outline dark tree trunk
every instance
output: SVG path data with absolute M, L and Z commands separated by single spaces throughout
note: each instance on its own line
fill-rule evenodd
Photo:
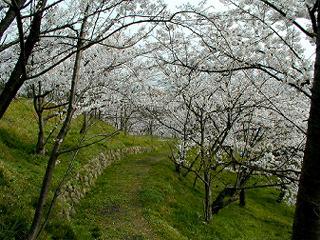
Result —
M 38 95 L 37 93 L 34 84 L 33 87 L 33 100 L 34 108 L 36 112 L 38 120 L 38 134 L 36 147 L 35 152 L 37 154 L 45 154 L 45 144 L 44 131 L 44 127 L 45 123 L 43 117 L 43 107 L 45 94 L 44 96 L 41 96 L 42 92 L 42 88 L 41 83 L 40 81 L 38 84 Z
M 28 240 L 34 240 L 37 238 L 41 224 L 41 220 L 50 185 L 52 180 L 53 172 L 55 165 L 59 155 L 59 151 L 62 144 L 68 132 L 74 112 L 75 97 L 77 86 L 80 76 L 80 66 L 82 57 L 83 49 L 82 51 L 83 44 L 83 40 L 85 36 L 85 28 L 87 20 L 87 17 L 85 17 L 82 24 L 78 42 L 77 46 L 77 50 L 73 70 L 68 107 L 66 117 L 55 141 L 47 166 L 45 175 L 43 179 L 41 190 L 37 204 L 32 224 L 30 228 L 28 236 Z
M 0 95 L 0 119 L 1 119 L 12 101 L 23 84 L 27 78 L 25 70 L 25 67 L 32 52 L 36 43 L 39 41 L 41 23 L 42 21 L 43 10 L 46 5 L 47 0 L 39 1 L 40 6 L 37 7 L 37 9 L 41 9 L 34 15 L 30 29 L 30 32 L 24 45 L 24 49 L 21 49 L 20 55 L 18 60 L 8 80 L 5 85 L 3 90 Z
M 45 175 L 43 179 L 43 181 L 39 197 L 37 204 L 36 209 L 31 227 L 29 232 L 28 239 L 29 240 L 33 240 L 37 237 L 41 222 L 41 218 L 42 216 L 45 203 L 48 193 L 50 184 L 51 184 L 52 177 L 55 164 L 58 158 L 58 152 L 60 148 L 62 141 L 60 140 L 64 139 L 64 135 L 65 135 L 67 131 L 66 128 L 66 124 L 65 124 L 59 133 L 58 137 L 51 154 L 48 163 Z
M 153 120 L 149 120 L 151 121 L 148 121 L 148 135 L 152 136 L 153 134 L 153 124 L 154 126 Z
M 40 115 L 38 115 L 38 135 L 36 147 L 36 154 L 45 154 L 45 146 L 44 129 L 44 122 L 42 114 Z
M 198 178 L 198 176 L 195 176 L 193 183 L 193 187 L 195 190 L 197 182 Z
M 243 207 L 246 205 L 245 193 L 245 189 L 241 189 L 240 191 L 239 200 L 239 204 L 242 208 Z
M 174 165 L 175 163 L 175 169 L 176 173 L 179 173 L 179 175 L 181 171 L 181 167 L 180 163 L 175 162 Z
M 285 189 L 283 186 L 280 190 L 280 192 L 276 201 L 279 203 L 283 202 L 285 195 L 286 191 L 285 193 Z
M 88 119 L 88 113 L 83 112 L 85 113 L 81 114 L 83 115 L 83 121 L 82 126 L 80 130 L 80 134 L 82 134 L 86 133 L 88 126 L 89 117 Z
M 125 114 L 122 120 L 121 126 L 122 124 L 121 128 L 125 135 L 129 134 L 128 133 L 128 119 L 126 115 L 127 114 Z
M 237 200 L 237 198 L 236 189 L 232 187 L 226 187 L 221 191 L 213 202 L 212 205 L 212 214 L 218 214 L 219 211 L 223 208 L 227 206 L 233 202 Z M 230 197 L 226 200 L 224 200 L 228 197 Z
M 205 190 L 205 197 L 204 201 L 205 221 L 208 222 L 212 219 L 212 206 L 211 201 L 212 197 L 211 186 L 211 177 L 209 172 L 205 172 L 204 175 L 205 184 L 204 182 Z
M 307 138 L 304 154 L 303 164 L 300 179 L 293 228 L 292 240 L 300 240 L 304 239 L 309 240 L 320 240 L 320 18 L 318 10 L 317 21 L 316 53 L 314 69 L 314 79 L 312 89 L 312 96 L 310 112 L 308 123 Z
M 125 135 L 129 134 L 128 133 L 128 123 L 125 119 L 123 130 Z
M 6 31 L 13 21 L 16 15 L 15 10 L 13 6 L 10 6 L 4 18 L 1 20 L 0 25 L 0 40 L 1 40 L 4 33 Z M 15 3 L 18 8 L 21 8 L 24 4 L 27 1 L 25 0 L 16 0 Z

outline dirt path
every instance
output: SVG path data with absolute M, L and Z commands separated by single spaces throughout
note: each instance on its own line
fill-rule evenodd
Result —
M 75 230 L 80 239 L 133 239 L 137 240 L 144 239 L 159 239 L 152 230 L 148 221 L 144 218 L 142 205 L 139 200 L 139 196 L 144 178 L 148 177 L 148 172 L 152 167 L 162 156 L 157 153 L 146 153 L 126 158 L 110 166 L 99 178 L 95 186 L 81 202 L 77 208 L 77 212 L 72 221 L 75 226 Z

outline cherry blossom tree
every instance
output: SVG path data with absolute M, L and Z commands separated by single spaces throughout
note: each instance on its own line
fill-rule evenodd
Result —
M 299 190 L 293 235 L 293 239 L 307 238 L 312 239 L 317 239 L 319 226 L 318 206 L 317 179 L 318 164 L 316 160 L 318 155 L 317 148 L 319 136 L 316 122 L 319 115 L 318 100 L 318 58 L 316 54 L 314 72 L 312 68 L 312 61 L 304 57 L 304 49 L 301 45 L 301 38 L 307 38 L 317 46 L 318 20 L 318 13 L 319 5 L 318 1 L 301 1 L 297 2 L 289 1 L 224 1 L 227 11 L 219 13 L 211 11 L 209 7 L 202 9 L 198 7 L 185 6 L 184 12 L 180 18 L 179 26 L 189 30 L 193 45 L 193 57 L 186 57 L 185 52 L 176 50 L 172 35 L 163 39 L 160 42 L 170 41 L 167 48 L 172 53 L 162 56 L 162 61 L 184 67 L 194 71 L 210 73 L 227 73 L 244 71 L 248 74 L 256 73 L 256 76 L 267 78 L 286 84 L 304 95 L 307 100 L 311 101 L 311 105 L 303 164 Z M 309 24 L 301 24 L 300 18 L 308 19 Z M 195 21 L 190 21 L 191 17 Z M 288 93 L 288 98 L 292 95 Z
M 298 194 L 296 204 L 296 210 L 294 222 L 292 239 L 319 239 L 320 226 L 319 221 L 319 171 L 320 165 L 318 164 L 319 148 L 319 128 L 317 122 L 319 122 L 319 50 L 319 1 L 272 1 L 263 0 L 259 1 L 226 1 L 232 9 L 230 13 L 238 23 L 238 27 L 233 28 L 233 33 L 237 33 L 235 38 L 231 38 L 245 47 L 245 51 L 253 53 L 248 56 L 241 54 L 241 58 L 237 57 L 237 61 L 247 65 L 249 63 L 262 72 L 267 74 L 273 78 L 286 83 L 304 93 L 310 100 L 310 112 L 308 120 L 308 127 Z M 315 45 L 316 49 L 313 71 L 312 70 L 312 62 L 304 58 L 303 49 L 300 42 L 301 36 L 308 39 L 311 43 Z M 241 33 L 235 29 L 240 28 L 244 29 Z M 302 23 L 301 19 L 307 20 L 307 24 Z M 261 55 L 261 60 L 255 57 Z M 237 40 L 238 35 L 242 38 Z M 254 40 L 256 35 L 258 38 Z
M 16 62 L 15 67 L 11 71 L 9 79 L 5 79 L 5 86 L 0 96 L 1 102 L 0 109 L 1 117 L 16 94 L 26 80 L 33 79 L 38 77 L 54 68 L 69 58 L 75 55 L 76 51 L 76 41 L 79 37 L 79 33 L 78 29 L 80 13 L 86 1 L 63 1 L 59 0 L 46 6 L 46 1 L 40 1 L 35 13 L 29 14 L 25 11 L 21 11 L 21 16 L 22 22 L 18 24 L 17 28 L 28 27 L 28 17 L 32 17 L 36 23 L 36 30 L 31 32 L 30 41 L 24 42 L 24 35 L 23 31 L 19 31 L 18 40 L 11 40 L 18 32 L 6 30 L 7 34 L 9 40 L 3 44 L 2 50 L 8 52 L 10 48 L 14 47 L 18 44 L 20 39 L 20 63 Z M 162 3 L 156 1 L 152 2 L 141 0 L 132 1 L 122 0 L 115 0 L 113 1 L 94 1 L 89 9 L 90 25 L 88 36 L 83 47 L 84 50 L 89 48 L 97 44 L 103 44 L 107 40 L 107 46 L 112 47 L 118 47 L 122 48 L 132 46 L 138 42 L 151 32 L 159 23 L 173 20 Z M 48 57 L 41 62 L 37 62 L 38 65 L 32 67 L 32 71 L 29 67 L 32 63 L 31 54 L 37 51 L 47 52 Z M 127 38 L 118 38 L 125 30 L 127 33 Z M 126 30 L 132 26 L 137 26 L 131 30 Z M 23 73 L 24 77 L 17 78 L 16 75 L 22 76 Z M 37 58 L 36 54 L 32 54 L 34 58 Z M 45 47 L 48 43 L 50 47 Z M 12 56 L 15 58 L 17 54 Z
M 129 132 L 136 125 L 152 134 L 155 130 L 155 122 L 165 127 L 167 134 L 179 138 L 178 156 L 173 155 L 178 171 L 195 174 L 196 181 L 200 180 L 204 188 L 204 217 L 207 222 L 223 207 L 239 197 L 244 205 L 245 190 L 252 188 L 250 181 L 257 175 L 264 180 L 256 185 L 284 188 L 294 196 L 298 188 L 297 179 L 300 174 L 303 147 L 304 151 L 293 234 L 293 239 L 318 239 L 320 230 L 319 217 L 319 170 L 318 157 L 320 111 L 319 102 L 319 51 L 316 51 L 315 64 L 304 56 L 301 40 L 306 37 L 319 49 L 319 1 L 314 1 L 224 0 L 225 9 L 220 12 L 215 11 L 204 1 L 197 6 L 185 5 L 176 13 L 170 14 L 161 2 L 140 0 L 84 1 L 59 0 L 52 2 L 42 1 L 15 1 L 0 4 L 0 68 L 1 74 L 0 79 L 4 86 L 0 94 L 0 119 L 13 99 L 24 83 L 27 88 L 33 85 L 34 104 L 39 123 L 38 152 L 44 151 L 44 140 L 45 110 L 65 105 L 63 118 L 51 152 L 29 238 L 33 240 L 37 237 L 54 167 L 69 129 L 72 117 L 84 114 L 83 133 L 89 123 L 89 114 L 99 109 L 102 118 L 113 122 L 119 129 Z M 225 171 L 234 175 L 233 182 L 227 184 L 214 201 L 212 198 L 212 184 L 220 173 Z M 51 103 L 51 96 L 60 92 L 61 96 L 56 96 Z M 308 20 L 308 24 L 301 24 L 301 18 Z M 305 112 L 310 106 L 310 116 Z
M 85 83 L 88 78 L 93 78 L 98 77 L 88 73 L 93 71 L 90 67 L 90 55 L 84 63 L 84 51 L 98 43 L 107 48 L 115 48 L 124 49 L 134 45 L 143 38 L 146 33 L 153 29 L 152 25 L 148 30 L 139 29 L 130 35 L 124 35 L 119 31 L 137 23 L 148 22 L 154 22 L 153 18 L 147 14 L 145 18 L 137 9 L 139 2 L 135 3 L 136 5 L 127 4 L 126 1 L 116 1 L 109 5 L 99 4 L 95 2 L 86 3 L 85 9 L 80 8 L 80 13 L 75 15 L 79 17 L 80 25 L 75 24 L 76 27 L 80 27 L 80 29 L 74 31 L 78 34 L 75 38 L 68 36 L 67 39 L 71 39 L 71 43 L 76 41 L 76 51 L 70 50 L 65 50 L 70 53 L 58 54 L 58 59 L 61 55 L 63 59 L 59 59 L 54 64 L 50 63 L 48 66 L 45 58 L 43 63 L 39 55 L 35 64 L 30 65 L 29 74 L 33 74 L 38 77 L 54 69 L 53 66 L 57 66 L 69 59 L 73 66 L 71 79 L 67 96 L 68 102 L 66 113 L 62 124 L 55 139 L 49 159 L 34 217 L 30 230 L 28 239 L 35 239 L 39 233 L 44 206 L 46 201 L 53 174 L 53 170 L 57 161 L 58 157 L 66 151 L 61 150 L 62 145 L 70 127 L 72 118 L 77 114 L 81 113 L 77 107 L 82 94 L 80 86 L 81 79 L 82 77 Z M 102 10 L 111 11 L 108 19 L 100 18 L 99 14 Z M 46 48 L 39 50 L 49 54 L 52 53 Z M 108 71 L 108 69 L 103 68 L 98 71 L 101 73 Z M 118 13 L 112 21 L 110 19 L 112 14 Z M 42 64 L 42 68 L 36 67 L 36 64 Z M 107 61 L 105 65 L 114 66 Z M 143 19 L 136 20 L 137 15 Z M 75 54 L 74 58 L 70 58 L 74 52 Z M 130 11 L 137 11 L 131 15 Z M 151 9 L 145 8 L 147 12 Z M 110 21 L 110 25 L 105 24 Z M 80 96 L 77 94 L 80 90 Z M 59 34 L 59 39 L 62 39 Z M 58 48 L 57 51 L 62 50 Z
M 305 82 L 310 74 L 310 62 L 304 62 L 303 58 L 286 59 L 291 65 L 293 60 L 297 62 L 297 68 L 293 67 L 291 75 L 278 59 L 267 60 L 261 56 L 245 55 L 246 51 L 255 52 L 259 48 L 251 49 L 254 44 L 247 43 L 241 50 L 241 44 L 230 45 L 231 36 L 226 29 L 232 22 L 234 31 L 239 32 L 241 41 L 245 41 L 245 35 L 238 25 L 238 19 L 231 19 L 227 21 L 224 14 L 207 13 L 210 17 L 194 9 L 184 12 L 178 24 L 166 24 L 163 29 L 159 30 L 156 40 L 160 46 L 159 51 L 155 51 L 150 58 L 156 60 L 160 69 L 163 73 L 161 84 L 166 85 L 162 89 L 165 95 L 169 95 L 163 106 L 164 110 L 160 110 L 156 119 L 179 136 L 181 142 L 176 166 L 181 166 L 188 169 L 187 165 L 196 166 L 193 161 L 185 162 L 188 151 L 198 144 L 200 150 L 195 160 L 207 158 L 207 179 L 213 169 L 220 167 L 230 171 L 230 164 L 237 168 L 238 176 L 235 180 L 233 195 L 243 195 L 245 189 L 252 187 L 245 185 L 253 175 L 266 175 L 264 186 L 286 186 L 289 191 L 295 194 L 297 187 L 297 177 L 300 173 L 301 151 L 304 145 L 305 133 L 309 93 Z M 294 71 L 301 77 L 301 84 L 293 83 Z M 201 181 L 201 176 L 198 169 L 193 169 L 189 167 L 189 171 L 194 172 Z M 276 176 L 277 181 L 267 183 L 270 175 Z M 185 20 L 189 16 L 194 16 L 194 22 L 187 24 L 191 19 Z M 278 69 L 271 67 L 276 61 Z M 205 219 L 210 220 L 211 216 L 207 213 Z M 202 151 L 206 157 L 201 157 L 201 149 L 207 149 Z M 210 200 L 206 208 L 212 208 Z M 227 156 L 228 161 L 220 161 Z M 297 42 L 295 48 L 300 49 Z M 202 178 L 204 183 L 209 182 Z M 208 190 L 206 195 L 211 196 Z M 262 63 L 265 68 L 261 70 Z M 261 60 L 261 66 L 257 62 Z
M 40 36 L 40 30 L 44 11 L 48 1 L 39 0 L 32 14 L 32 18 L 30 26 L 30 31 L 25 41 L 24 25 L 22 21 L 22 16 L 20 8 L 22 7 L 25 1 L 21 1 L 17 2 L 13 1 L 7 12 L 6 16 L 2 19 L 1 24 L 0 36 L 2 37 L 8 27 L 16 16 L 20 50 L 19 56 L 7 82 L 6 83 L 0 95 L 0 116 L 1 118 L 8 107 L 13 98 L 16 94 L 26 79 L 27 75 L 26 66 L 36 44 L 39 40 Z

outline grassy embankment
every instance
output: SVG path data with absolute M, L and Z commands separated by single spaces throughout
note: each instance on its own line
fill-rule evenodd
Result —
M 279 204 L 275 201 L 277 197 L 276 191 L 269 189 L 252 190 L 248 191 L 247 204 L 244 208 L 240 207 L 235 203 L 222 210 L 214 218 L 210 224 L 205 224 L 202 220 L 202 189 L 200 185 L 192 189 L 193 178 L 190 176 L 186 178 L 177 175 L 168 159 L 168 150 L 164 142 L 148 137 L 126 136 L 119 134 L 111 140 L 105 141 L 81 150 L 74 165 L 75 170 L 100 153 L 108 150 L 138 145 L 148 147 L 157 146 L 156 150 L 126 157 L 108 167 L 98 179 L 95 186 L 81 201 L 76 208 L 76 212 L 70 221 L 64 220 L 54 215 L 45 231 L 43 239 L 222 239 L 264 240 L 271 239 L 289 239 L 292 221 L 293 209 L 283 204 Z M 0 123 L 0 239 L 14 239 L 14 234 L 18 240 L 28 229 L 48 156 L 39 156 L 34 154 L 36 139 L 36 120 L 30 101 L 16 100 Z M 74 121 L 72 129 L 66 141 L 66 147 L 73 147 L 81 137 L 79 133 L 81 122 L 80 118 Z M 53 186 L 57 185 L 71 158 L 71 154 L 61 156 L 61 162 L 56 168 Z M 88 136 L 95 134 L 114 131 L 111 127 L 101 122 L 96 122 L 89 132 Z M 47 128 L 54 124 L 52 121 Z

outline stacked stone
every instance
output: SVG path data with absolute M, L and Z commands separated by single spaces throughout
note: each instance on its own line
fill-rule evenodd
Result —
M 74 212 L 74 208 L 85 195 L 94 185 L 98 177 L 102 174 L 104 170 L 114 162 L 119 160 L 123 157 L 127 155 L 140 153 L 150 151 L 150 149 L 138 146 L 128 147 L 130 148 L 110 150 L 105 153 L 101 153 L 95 158 L 91 160 L 86 164 L 75 174 L 74 178 L 65 183 L 61 189 L 59 197 L 59 200 L 62 207 L 62 214 L 69 219 Z

